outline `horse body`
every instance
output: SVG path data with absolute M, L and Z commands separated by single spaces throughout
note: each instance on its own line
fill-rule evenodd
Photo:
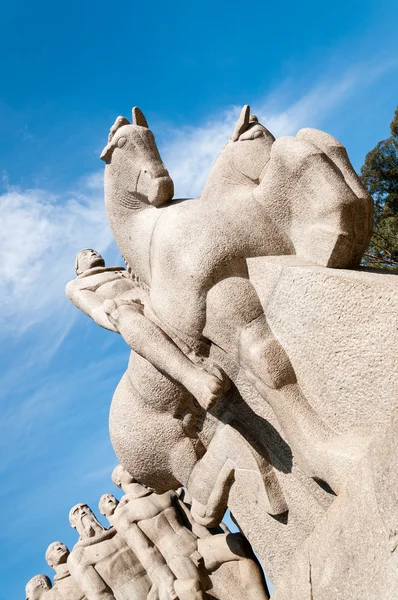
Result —
M 276 141 L 262 126 L 254 125 L 252 137 L 227 143 L 213 169 L 200 198 L 172 202 L 173 183 L 162 162 L 153 137 L 142 114 L 134 108 L 133 123 L 115 127 L 102 156 L 107 163 L 105 174 L 105 198 L 108 217 L 114 238 L 123 256 L 134 273 L 148 288 L 149 302 L 144 309 L 178 345 L 180 340 L 196 350 L 205 337 L 224 349 L 234 361 L 264 384 L 268 380 L 267 363 L 269 344 L 275 344 L 256 294 L 248 279 L 246 258 L 258 256 L 296 254 L 319 265 L 344 268 L 358 265 L 371 233 L 371 199 L 361 186 L 341 145 L 332 137 L 315 130 L 302 130 L 296 138 L 285 137 Z M 145 484 L 165 490 L 186 483 L 195 464 L 203 455 L 215 430 L 209 415 L 196 414 L 185 391 L 176 392 L 175 384 L 149 364 L 132 355 L 129 367 L 114 396 L 110 422 L 112 442 L 120 462 Z M 308 405 L 303 397 L 290 404 L 280 420 L 295 423 L 299 411 L 310 435 L 319 425 L 308 417 Z M 281 399 L 276 390 L 269 401 L 277 406 Z M 202 440 L 204 429 L 209 440 Z
M 267 134 L 250 141 L 236 143 L 235 147 L 221 154 L 210 176 L 202 196 L 195 200 L 171 201 L 173 185 L 154 145 L 152 133 L 146 128 L 134 124 L 121 126 L 116 132 L 111 144 L 113 149 L 105 171 L 105 197 L 107 212 L 112 232 L 122 255 L 133 271 L 150 289 L 151 307 L 159 320 L 184 339 L 193 341 L 201 338 L 206 318 L 206 296 L 209 289 L 228 276 L 247 277 L 246 257 L 266 255 L 291 254 L 294 250 L 289 238 L 266 213 L 254 195 L 262 172 L 270 156 L 270 148 L 273 137 L 263 128 Z M 238 170 L 239 156 L 246 156 L 248 175 Z M 103 153 L 109 158 L 109 144 Z M 143 139 L 145 143 L 136 143 Z
M 193 345 L 201 339 L 206 320 L 206 300 L 208 291 L 228 276 L 247 278 L 246 258 L 259 256 L 296 254 L 317 264 L 341 268 L 357 266 L 370 237 L 371 199 L 361 185 L 350 164 L 343 146 L 335 139 L 316 130 L 303 130 L 295 137 L 275 138 L 256 121 L 252 123 L 241 117 L 236 140 L 228 142 L 217 159 L 200 198 L 195 200 L 172 201 L 173 183 L 161 159 L 152 133 L 139 109 L 133 109 L 133 125 L 120 116 L 111 131 L 110 140 L 101 157 L 107 162 L 105 173 L 105 198 L 108 217 L 115 240 L 123 256 L 132 270 L 149 288 L 152 312 L 165 328 Z

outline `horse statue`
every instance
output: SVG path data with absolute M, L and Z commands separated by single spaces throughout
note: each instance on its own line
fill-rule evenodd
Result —
M 223 149 L 211 172 L 200 199 L 173 200 L 173 183 L 162 161 L 153 136 L 141 111 L 134 107 L 132 124 L 122 116 L 116 119 L 101 157 L 105 162 L 105 204 L 112 233 L 133 277 L 145 289 L 144 312 L 192 359 L 195 354 L 206 354 L 211 343 L 224 350 L 236 365 L 244 370 L 261 396 L 270 403 L 299 462 L 308 475 L 325 481 L 338 493 L 351 463 L 358 454 L 361 441 L 342 452 L 334 435 L 311 407 L 302 393 L 289 358 L 271 331 L 256 293 L 248 277 L 246 258 L 271 255 L 291 255 L 317 265 L 338 268 L 357 267 L 371 235 L 372 201 L 353 170 L 343 146 L 332 136 L 314 129 L 303 129 L 294 137 L 275 138 L 244 106 L 231 139 Z M 257 450 L 247 433 L 236 435 L 237 425 L 199 409 L 193 398 L 164 372 L 160 371 L 132 351 L 128 368 L 113 397 L 110 419 L 110 431 L 113 445 L 120 462 L 138 480 L 161 491 L 184 484 L 196 497 L 196 515 L 207 523 L 216 523 L 234 480 L 231 474 L 244 473 L 244 463 L 234 456 L 234 444 L 239 444 L 252 466 L 253 477 L 269 481 L 262 491 L 265 510 L 271 514 L 280 514 L 286 510 L 286 504 L 262 449 Z M 209 488 L 216 490 L 214 501 L 200 489 L 201 472 L 215 472 L 216 479 Z M 121 330 L 117 310 L 110 308 L 107 316 L 117 331 Z M 246 488 L 242 478 L 239 490 Z
M 303 129 L 294 137 L 282 137 L 277 139 L 251 115 L 249 106 L 244 106 L 232 137 L 225 146 L 215 164 L 199 199 L 173 200 L 174 185 L 161 159 L 154 137 L 141 110 L 134 107 L 132 124 L 125 117 L 118 117 L 111 129 L 107 145 L 100 156 L 105 162 L 105 205 L 112 233 L 123 257 L 136 277 L 149 287 L 152 316 L 173 339 L 178 339 L 194 349 L 205 341 L 203 334 L 206 322 L 206 301 L 209 291 L 219 282 L 228 277 L 248 278 L 246 258 L 273 255 L 295 255 L 316 265 L 338 268 L 357 267 L 371 236 L 372 201 L 352 167 L 344 147 L 332 136 L 314 129 Z

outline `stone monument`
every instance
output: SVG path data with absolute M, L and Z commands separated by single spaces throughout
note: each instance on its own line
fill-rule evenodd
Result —
M 100 326 L 121 335 L 131 350 L 128 365 L 115 391 L 110 410 L 110 435 L 120 466 L 113 472 L 113 480 L 126 494 L 120 501 L 107 493 L 100 500 L 100 511 L 109 518 L 111 529 L 104 529 L 85 504 L 71 511 L 71 522 L 82 536 L 68 557 L 65 568 L 87 598 L 184 600 L 268 598 L 267 589 L 250 549 L 245 546 L 246 537 L 275 586 L 275 600 L 395 599 L 398 583 L 395 467 L 397 419 L 398 278 L 391 273 L 359 267 L 372 232 L 372 200 L 353 169 L 344 147 L 332 136 L 314 129 L 301 129 L 296 136 L 274 137 L 245 106 L 198 199 L 173 199 L 174 186 L 141 109 L 133 108 L 131 121 L 117 117 L 101 156 L 105 165 L 105 204 L 110 227 L 126 267 L 108 266 L 96 250 L 84 249 L 76 255 L 76 277 L 65 287 L 68 298 Z M 30 599 L 50 592 L 45 577 L 28 583 Z M 235 535 L 219 528 L 228 508 L 242 533 Z

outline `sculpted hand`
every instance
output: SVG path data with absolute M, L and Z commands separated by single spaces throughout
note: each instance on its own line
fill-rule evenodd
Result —
M 142 313 L 143 308 L 139 300 L 133 301 L 118 301 L 109 299 L 104 302 L 102 308 L 108 319 L 110 323 L 114 326 L 115 330 L 119 332 L 120 328 L 119 327 L 120 320 L 123 315 L 132 308 Z
M 191 512 L 192 516 L 197 523 L 201 525 L 206 527 L 210 526 L 209 523 L 209 518 L 206 517 L 206 506 L 197 501 L 198 500 L 193 499 L 192 501 Z
M 99 325 L 104 328 L 114 332 L 118 333 L 117 328 L 113 324 L 107 315 L 104 309 L 104 306 L 99 306 L 101 307 L 95 308 L 92 312 L 92 319 Z
M 198 382 L 198 386 L 194 394 L 202 408 L 209 410 L 213 408 L 219 399 L 229 387 L 229 380 L 227 376 L 219 370 L 214 369 L 213 372 L 209 372 L 203 369 Z
M 189 355 L 190 360 L 195 363 L 195 368 L 184 383 L 189 392 L 193 394 L 202 408 L 209 410 L 215 406 L 219 398 L 229 389 L 230 384 L 229 377 L 208 358 Z
M 196 367 L 186 372 L 187 378 L 183 383 L 186 388 L 198 401 L 202 408 L 209 410 L 215 406 L 218 400 L 230 387 L 230 381 L 227 375 L 210 359 L 191 351 L 186 354 L 189 359 Z

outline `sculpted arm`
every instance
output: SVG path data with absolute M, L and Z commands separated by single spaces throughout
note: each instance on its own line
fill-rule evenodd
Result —
M 199 538 L 204 538 L 210 536 L 211 534 L 208 529 L 194 520 L 192 516 L 191 511 L 184 501 L 179 498 L 176 501 L 176 506 L 180 513 L 183 513 L 184 517 L 189 523 L 191 527 L 193 533 Z
M 217 400 L 222 394 L 226 386 L 226 382 L 219 371 L 211 373 L 193 363 L 180 349 L 174 342 L 160 327 L 144 315 L 141 306 L 123 300 L 122 302 L 109 302 L 105 304 L 105 309 L 110 320 L 132 350 L 148 361 L 163 374 L 171 377 L 182 384 L 197 400 L 202 407 L 206 410 L 212 407 Z
M 129 536 L 129 542 L 130 546 L 153 582 L 160 592 L 160 598 L 176 598 L 174 590 L 174 582 L 175 578 L 173 574 L 159 550 L 151 544 L 147 537 L 137 524 L 133 522 L 130 532 L 134 534 Z
M 82 592 L 85 594 L 86 600 L 115 600 L 113 593 L 100 576 L 92 565 L 84 565 L 80 562 L 79 564 L 73 560 L 69 560 L 68 565 L 72 576 L 78 584 Z

